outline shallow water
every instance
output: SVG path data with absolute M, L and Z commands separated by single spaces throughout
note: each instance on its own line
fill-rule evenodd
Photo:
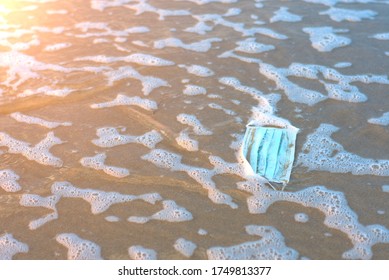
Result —
M 306 0 L 302 1 L 174 0 L 118 0 L 64 1 L 48 0 L 5 1 L 0 5 L 0 258 L 5 259 L 226 259 L 389 259 L 388 185 L 389 167 L 388 140 L 389 70 L 389 1 Z M 290 180 L 284 191 L 273 190 L 265 179 L 252 174 L 239 153 L 246 125 L 251 120 L 261 125 L 294 126 L 300 129 L 297 137 L 295 161 Z

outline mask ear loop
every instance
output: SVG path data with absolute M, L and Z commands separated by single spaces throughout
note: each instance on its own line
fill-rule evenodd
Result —
M 278 190 L 268 181 L 265 183 L 268 184 L 270 186 L 271 186 L 272 189 L 276 191 Z M 283 186 L 283 188 L 284 188 L 284 187 Z

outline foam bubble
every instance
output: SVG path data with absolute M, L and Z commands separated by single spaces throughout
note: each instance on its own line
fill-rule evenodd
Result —
M 80 161 L 81 164 L 85 167 L 91 168 L 97 170 L 102 170 L 107 174 L 118 178 L 122 178 L 128 176 L 129 174 L 129 170 L 125 168 L 116 167 L 114 166 L 110 166 L 105 164 L 105 161 L 107 157 L 105 153 L 101 153 L 91 157 L 83 157 Z
M 290 13 L 287 7 L 282 7 L 277 10 L 272 18 L 270 18 L 270 21 L 271 23 L 279 21 L 288 22 L 298 22 L 302 20 L 302 17 L 298 15 Z
M 192 127 L 195 134 L 200 135 L 212 135 L 212 131 L 211 131 L 202 125 L 195 115 L 186 114 L 182 113 L 182 114 L 177 115 L 177 121 L 183 124 L 184 124 L 188 125 Z
M 341 2 L 348 3 L 363 3 L 367 4 L 368 3 L 372 3 L 376 1 L 374 0 L 303 0 L 306 2 L 311 3 L 320 4 L 328 6 L 335 6 L 338 2 L 343 3 Z
M 205 229 L 201 229 L 201 228 L 198 230 L 198 234 L 201 235 L 207 235 L 208 233 Z
M 197 151 L 199 150 L 199 146 L 198 141 L 191 138 L 189 136 L 188 132 L 185 130 L 184 130 L 180 132 L 179 136 L 175 139 L 178 145 L 179 145 L 183 148 L 189 151 Z
M 269 28 L 259 27 L 255 27 L 248 29 L 244 29 L 240 30 L 244 36 L 255 36 L 256 34 L 260 34 L 271 38 L 281 40 L 285 40 L 289 38 L 286 35 L 278 33 L 273 30 Z
M 251 235 L 263 237 L 257 241 L 248 242 L 228 247 L 212 247 L 207 250 L 208 259 L 221 260 L 256 260 L 260 259 L 264 260 L 275 259 L 297 259 L 299 254 L 297 251 L 286 246 L 284 238 L 278 230 L 270 226 L 248 225 L 250 226 L 246 226 L 246 232 Z
M 0 170 L 0 188 L 7 192 L 16 192 L 22 189 L 21 188 L 21 187 L 17 181 L 18 181 L 20 177 L 13 171 L 9 169 L 3 169 L 5 170 Z
M 55 122 L 49 121 L 36 117 L 26 115 L 19 112 L 15 112 L 10 114 L 10 116 L 14 119 L 19 122 L 30 124 L 35 124 L 48 128 L 52 129 L 57 127 L 60 126 L 70 126 L 73 124 L 70 122 Z
M 68 14 L 68 10 L 64 9 L 61 9 L 57 10 L 46 10 L 46 13 L 50 15 L 58 15 L 56 14 L 63 15 Z
M 222 77 L 217 81 L 222 84 L 233 88 L 239 91 L 250 95 L 255 99 L 259 101 L 263 101 L 262 100 L 263 93 L 259 90 L 255 88 L 243 85 L 237 78 L 233 77 Z M 268 103 L 269 109 L 267 110 L 272 111 L 272 107 Z
M 43 165 L 47 165 L 57 167 L 61 167 L 63 163 L 61 159 L 52 155 L 49 151 L 51 147 L 64 143 L 62 140 L 56 137 L 53 132 L 49 132 L 44 139 L 37 144 L 33 147 L 30 147 L 30 144 L 13 138 L 6 133 L 0 132 L 0 146 L 4 146 L 8 147 L 8 153 L 19 154 L 23 155 L 28 159 L 36 162 Z
M 208 106 L 213 109 L 220 110 L 222 110 L 225 114 L 233 116 L 237 115 L 237 113 L 231 110 L 223 108 L 221 105 L 214 103 L 209 103 Z
M 6 234 L 0 236 L 0 259 L 3 260 L 11 260 L 14 255 L 20 253 L 27 253 L 29 250 L 29 246 L 26 244 L 19 241 L 14 238 L 12 234 Z
M 221 3 L 226 4 L 235 3 L 239 1 L 237 0 L 177 0 L 180 1 L 184 1 L 196 3 L 198 5 L 203 5 L 211 3 Z
M 23 54 L 14 50 L 7 52 L 0 52 L 0 66 L 7 69 L 7 79 L 1 83 L 6 86 L 11 87 L 16 90 L 18 86 L 31 79 L 35 79 L 41 77 L 36 71 L 49 70 L 68 73 L 71 70 L 58 65 L 48 64 L 41 62 L 37 61 L 34 57 Z
M 252 54 L 256 54 L 269 51 L 272 50 L 276 49 L 275 48 L 273 45 L 268 45 L 256 42 L 255 39 L 256 38 L 248 38 L 244 40 L 236 42 L 236 44 L 239 46 L 234 49 L 236 51 Z
M 106 22 L 80 22 L 75 24 L 75 28 L 80 30 L 83 32 L 80 34 L 71 34 L 77 38 L 81 38 L 98 37 L 111 36 L 117 38 L 122 38 L 124 39 L 135 33 L 146 33 L 150 31 L 148 27 L 142 26 L 135 26 L 122 30 L 114 30 L 110 28 Z M 90 30 L 94 30 L 94 32 L 87 32 Z M 119 39 L 119 41 L 121 40 L 123 39 Z
M 240 8 L 236 8 L 236 7 L 234 8 L 229 8 L 228 11 L 222 16 L 228 17 L 240 15 L 242 11 Z
M 202 186 L 208 192 L 208 196 L 211 201 L 217 204 L 225 204 L 234 209 L 238 207 L 232 200 L 232 197 L 216 189 L 216 185 L 212 179 L 212 177 L 218 174 L 226 173 L 244 176 L 246 174 L 245 169 L 238 163 L 232 164 L 224 161 L 218 157 L 210 157 L 210 162 L 216 167 L 213 169 L 208 169 L 191 166 L 181 163 L 182 156 L 160 149 L 154 149 L 149 153 L 141 157 L 142 159 L 150 162 L 161 168 L 166 168 L 175 171 L 180 171 L 185 172 Z
M 170 170 L 176 171 L 179 169 L 181 164 L 182 156 L 180 155 L 175 154 L 162 149 L 153 149 L 151 152 L 141 157 L 144 160 L 150 161 L 151 162 L 157 166 L 163 168 L 172 169 Z
M 23 194 L 20 200 L 20 205 L 30 207 L 43 207 L 52 210 L 52 212 L 42 217 L 32 221 L 29 224 L 29 229 L 34 230 L 53 220 L 58 219 L 58 213 L 56 205 L 62 197 L 71 198 L 81 198 L 91 204 L 91 210 L 92 214 L 99 214 L 106 211 L 111 205 L 121 203 L 130 202 L 136 200 L 142 200 L 148 203 L 153 204 L 162 199 L 158 193 L 149 193 L 137 196 L 121 194 L 116 192 L 107 192 L 91 189 L 81 189 L 74 186 L 68 182 L 56 182 L 52 184 L 51 188 L 52 196 L 43 197 L 35 194 Z
M 158 220 L 172 222 L 182 222 L 192 220 L 193 218 L 192 214 L 187 210 L 183 207 L 177 205 L 175 201 L 171 200 L 165 200 L 162 202 L 163 210 L 160 211 L 148 217 L 142 217 L 132 216 L 128 218 L 129 223 L 130 222 L 141 223 L 145 223 L 150 221 L 151 220 Z
M 174 246 L 175 250 L 182 254 L 183 255 L 188 258 L 192 256 L 197 246 L 196 244 L 190 241 L 183 238 L 180 238 L 175 241 Z
M 335 64 L 334 67 L 337 68 L 346 68 L 352 66 L 352 63 L 350 62 L 339 62 Z
M 162 49 L 168 47 L 181 48 L 192 51 L 197 52 L 207 52 L 211 49 L 212 45 L 212 43 L 222 41 L 222 39 L 218 38 L 212 38 L 201 40 L 201 41 L 188 44 L 182 42 L 180 39 L 176 38 L 167 38 L 160 40 L 154 41 L 154 48 L 158 49 Z
M 312 45 L 312 47 L 321 52 L 329 52 L 336 48 L 343 47 L 351 44 L 351 39 L 343 36 L 336 35 L 335 33 L 344 32 L 348 32 L 348 30 L 336 29 L 331 28 L 333 27 L 329 27 L 315 27 L 303 28 L 304 32 L 309 34 Z
M 357 22 L 361 21 L 363 19 L 374 19 L 374 17 L 378 14 L 374 11 L 370 10 L 354 10 L 339 8 L 332 7 L 327 10 L 319 13 L 321 15 L 329 15 L 329 16 L 333 21 L 340 22 L 344 21 Z
M 106 216 L 105 219 L 106 221 L 111 222 L 119 222 L 120 220 L 120 218 L 116 216 L 112 216 L 113 215 L 109 216 Z
M 44 48 L 44 51 L 51 52 L 52 52 L 64 49 L 69 47 L 73 45 L 72 44 L 67 42 L 63 43 L 60 43 L 48 45 Z
M 264 182 L 256 180 L 245 181 L 238 183 L 238 189 L 250 192 L 254 195 L 247 199 L 248 208 L 250 213 L 266 213 L 269 206 L 278 201 L 284 201 L 297 203 L 307 207 L 316 208 L 325 214 L 324 224 L 331 228 L 339 230 L 346 234 L 353 244 L 353 248 L 343 253 L 343 258 L 350 259 L 370 259 L 372 256 L 372 246 L 379 243 L 389 243 L 389 230 L 381 225 L 371 225 L 365 226 L 359 223 L 357 214 L 348 206 L 347 201 L 343 193 L 330 190 L 322 186 L 315 186 L 307 188 L 297 192 L 284 192 L 276 191 L 265 186 Z
M 185 10 L 173 10 L 163 9 L 157 8 L 148 3 L 147 4 L 147 0 L 138 0 L 138 3 L 134 4 L 129 4 L 125 5 L 126 8 L 131 9 L 135 11 L 135 15 L 140 15 L 146 12 L 155 13 L 159 16 L 159 20 L 163 20 L 168 16 L 184 16 L 192 14 L 189 11 Z
M 193 85 L 189 84 L 190 85 L 185 85 L 185 88 L 183 92 L 186 95 L 194 96 L 197 95 L 205 95 L 206 93 L 206 89 L 203 87 L 197 85 Z
M 51 188 L 53 194 L 57 196 L 63 197 L 74 198 L 81 198 L 91 204 L 91 210 L 92 214 L 99 214 L 104 212 L 108 209 L 114 204 L 136 201 L 134 200 L 141 200 L 151 204 L 155 204 L 155 202 L 161 200 L 161 196 L 156 193 L 151 193 L 140 195 L 135 195 L 121 194 L 117 192 L 108 192 L 92 189 L 81 189 L 74 186 L 68 182 L 55 182 Z
M 210 69 L 206 67 L 199 65 L 190 65 L 188 66 L 181 64 L 178 66 L 186 69 L 188 73 L 201 77 L 206 77 L 213 76 L 214 74 L 214 72 Z
M 192 17 L 198 21 L 195 25 L 184 30 L 188 32 L 194 32 L 202 35 L 209 31 L 212 31 L 214 27 L 220 25 L 225 27 L 230 28 L 237 32 L 239 32 L 244 36 L 253 36 L 259 34 L 267 36 L 275 39 L 279 39 L 281 40 L 289 38 L 282 34 L 280 34 L 268 28 L 258 27 L 246 28 L 244 24 L 240 22 L 234 22 L 226 20 L 222 15 L 218 14 L 204 14 L 202 15 L 193 15 Z M 212 22 L 213 26 L 208 25 L 207 22 Z M 227 12 L 224 16 L 229 16 L 230 13 Z M 234 15 L 235 8 L 231 14 Z
M 32 194 L 23 194 L 20 200 L 20 205 L 28 207 L 43 207 L 51 210 L 54 211 L 48 214 L 47 214 L 40 218 L 33 220 L 29 223 L 29 228 L 30 230 L 34 230 L 40 227 L 49 222 L 58 218 L 58 212 L 56 208 L 56 205 L 61 197 L 54 195 L 46 197 L 42 197 L 38 195 Z
M 307 167 L 310 170 L 318 170 L 339 173 L 345 173 L 350 172 L 355 175 L 365 175 L 367 174 L 381 176 L 389 176 L 389 160 L 380 160 L 365 158 L 359 156 L 346 151 L 342 145 L 331 139 L 331 135 L 340 129 L 330 124 L 321 124 L 314 133 L 308 135 L 307 139 L 302 149 L 302 152 L 298 155 L 297 164 Z
M 96 38 L 93 40 L 93 44 L 94 44 L 109 43 L 110 41 L 109 39 L 103 38 Z
M 368 119 L 368 121 L 369 123 L 383 126 L 388 126 L 389 124 L 389 112 L 384 113 L 381 117 L 376 118 L 372 118 Z
M 136 63 L 140 65 L 151 66 L 168 66 L 176 64 L 172 61 L 167 60 L 154 56 L 147 54 L 137 53 L 127 56 L 125 59 L 126 62 L 131 62 Z
M 90 107 L 94 109 L 107 108 L 117 106 L 137 106 L 149 111 L 152 111 L 157 110 L 158 106 L 156 102 L 152 100 L 148 99 L 144 99 L 137 96 L 133 97 L 129 97 L 125 95 L 121 94 L 118 94 L 114 100 L 106 102 L 93 104 Z
M 67 256 L 69 260 L 102 260 L 101 254 L 101 250 L 100 246 L 93 242 L 85 239 L 80 238 L 79 236 L 73 233 L 64 233 L 56 235 L 56 241 L 68 249 Z
M 32 29 L 31 30 L 40 32 L 45 33 L 49 33 L 58 34 L 56 35 L 63 33 L 66 29 L 65 27 L 61 26 L 52 27 L 52 28 L 45 26 L 34 26 L 30 28 Z
M 313 105 L 327 98 L 350 102 L 365 102 L 367 99 L 366 95 L 360 92 L 358 88 L 350 83 L 357 81 L 364 83 L 375 83 L 388 84 L 389 80 L 385 76 L 371 75 L 343 75 L 334 69 L 319 65 L 309 65 L 297 63 L 293 63 L 287 68 L 277 68 L 271 64 L 260 63 L 260 73 L 264 75 L 275 82 L 279 88 L 283 89 L 291 101 Z M 287 79 L 288 76 L 294 76 L 300 78 L 305 78 L 313 80 L 317 80 L 324 86 L 328 93 L 328 98 L 319 92 L 306 89 L 301 87 Z M 323 75 L 324 79 L 319 79 L 319 74 Z M 338 82 L 337 84 L 332 82 Z
M 104 11 L 106 8 L 113 7 L 121 6 L 130 2 L 132 2 L 132 0 L 112 0 L 114 1 L 106 0 L 90 0 L 91 8 L 100 11 Z
M 137 46 L 144 47 L 148 47 L 148 45 L 144 42 L 140 40 L 135 40 L 131 42 L 133 44 Z
M 373 36 L 372 37 L 379 40 L 389 40 L 389 33 L 379 33 L 377 34 L 376 34 Z
M 65 97 L 74 91 L 76 90 L 67 88 L 59 89 L 53 89 L 52 87 L 48 86 L 44 86 L 36 89 L 27 89 L 17 95 L 19 97 L 25 97 L 33 95 L 42 94 L 50 96 Z
M 171 87 L 165 80 L 155 77 L 151 76 L 145 76 L 140 73 L 130 66 L 122 66 L 116 70 L 108 71 L 104 73 L 108 80 L 108 86 L 112 86 L 114 82 L 129 78 L 132 78 L 138 80 L 142 83 L 142 91 L 144 95 L 148 95 L 155 89 L 162 87 Z
M 309 220 L 309 216 L 307 214 L 303 213 L 296 213 L 294 216 L 295 221 L 301 223 L 307 223 Z
M 130 63 L 135 63 L 139 65 L 146 66 L 154 66 L 158 67 L 165 66 L 170 66 L 176 64 L 172 61 L 163 59 L 162 58 L 147 54 L 139 53 L 134 53 L 132 54 L 127 56 L 119 57 L 114 57 L 102 55 L 93 56 L 79 57 L 74 60 L 79 61 L 90 61 L 102 63 L 110 63 L 115 62 L 122 61 Z
M 123 37 L 117 37 L 113 40 L 118 43 L 123 43 L 127 41 L 127 39 Z
M 157 258 L 157 254 L 155 250 L 145 248 L 141 246 L 137 245 L 138 246 L 131 246 L 128 250 L 129 255 L 131 259 L 136 260 L 156 260 Z
M 97 128 L 96 135 L 100 138 L 96 139 L 92 139 L 92 143 L 100 147 L 112 147 L 125 144 L 132 143 L 136 143 L 141 144 L 149 148 L 153 148 L 162 140 L 162 136 L 157 131 L 153 130 L 144 134 L 139 136 L 127 135 L 123 135 L 118 132 L 116 128 L 112 127 Z

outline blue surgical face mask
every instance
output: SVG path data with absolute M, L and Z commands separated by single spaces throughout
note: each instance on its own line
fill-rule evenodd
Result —
M 285 186 L 289 181 L 294 158 L 296 137 L 298 129 L 294 127 L 281 128 L 268 126 L 257 126 L 249 124 L 247 127 L 243 142 L 242 152 L 245 158 L 249 163 L 255 173 L 266 178 L 270 182 L 282 183 Z

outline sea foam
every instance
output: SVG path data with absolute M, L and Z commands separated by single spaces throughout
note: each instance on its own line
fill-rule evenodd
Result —
M 91 241 L 80 238 L 79 236 L 73 233 L 63 233 L 56 236 L 56 241 L 68 249 L 67 256 L 68 260 L 98 260 L 102 259 L 101 254 L 101 250 L 100 246 L 95 243 Z
M 308 135 L 307 139 L 302 148 L 302 152 L 298 155 L 297 164 L 307 167 L 310 170 L 317 170 L 338 173 L 345 173 L 350 172 L 355 175 L 366 175 L 389 176 L 389 160 L 381 159 L 380 160 L 365 158 L 346 151 L 342 145 L 334 141 L 331 137 L 333 133 L 339 130 L 339 128 L 330 124 L 321 124 L 314 133 Z
M 128 169 L 114 166 L 110 166 L 105 164 L 105 161 L 107 157 L 105 153 L 101 153 L 91 157 L 83 157 L 80 161 L 81 164 L 85 167 L 91 168 L 97 170 L 101 170 L 105 172 L 107 174 L 116 177 L 121 178 L 125 177 L 129 175 L 129 171 Z
M 15 172 L 9 169 L 3 169 L 5 170 L 0 170 L 0 188 L 7 192 L 16 192 L 20 190 L 21 190 L 21 186 L 19 185 L 18 181 L 20 178 Z
M 261 259 L 266 260 L 277 259 L 281 260 L 290 259 L 298 259 L 299 253 L 295 250 L 286 246 L 283 235 L 276 229 L 270 226 L 248 225 L 246 228 L 246 232 L 250 235 L 259 236 L 262 238 L 257 241 L 251 241 L 228 247 L 212 247 L 207 250 L 208 259 L 221 260 L 257 260 Z
M 1 236 L 0 237 L 0 259 L 3 260 L 10 260 L 14 257 L 13 256 L 19 253 L 27 253 L 29 250 L 29 246 L 26 244 L 15 239 L 12 234 L 7 233 Z
M 172 222 L 180 222 L 189 221 L 193 219 L 193 217 L 191 213 L 183 207 L 177 205 L 175 201 L 171 200 L 164 200 L 162 203 L 163 209 L 152 215 L 148 217 L 131 216 L 128 219 L 129 222 L 140 223 L 142 224 L 150 221 L 151 220 L 158 220 Z
M 198 246 L 194 243 L 190 241 L 183 238 L 180 238 L 175 241 L 174 246 L 175 250 L 182 254 L 183 255 L 188 258 L 192 256 L 197 247 Z
M 151 131 L 139 136 L 128 135 L 124 135 L 120 134 L 116 128 L 112 127 L 97 128 L 96 135 L 100 138 L 92 140 L 92 143 L 100 147 L 113 147 L 130 143 L 136 143 L 141 144 L 151 149 L 155 147 L 162 139 L 162 135 L 155 130 Z
M 346 46 L 351 44 L 351 39 L 343 36 L 336 35 L 335 33 L 343 33 L 348 32 L 348 30 L 342 29 L 334 29 L 331 27 L 326 26 L 324 27 L 310 27 L 302 28 L 304 32 L 309 34 L 312 45 L 312 47 L 321 52 L 331 52 L 333 49 Z
M 16 154 L 20 154 L 24 156 L 28 159 L 36 162 L 43 165 L 47 165 L 57 167 L 61 167 L 63 163 L 61 159 L 51 154 L 49 150 L 54 146 L 64 143 L 62 140 L 55 136 L 53 132 L 49 132 L 44 139 L 39 142 L 39 143 L 32 147 L 30 143 L 18 140 L 5 133 L 0 132 L 0 146 L 4 146 L 8 147 L 8 153 Z
M 144 99 L 137 96 L 131 97 L 129 97 L 123 94 L 118 94 L 114 100 L 101 103 L 96 103 L 91 105 L 90 107 L 94 109 L 108 108 L 116 106 L 137 106 L 146 110 L 151 111 L 157 110 L 158 106 L 156 102 L 152 100 L 148 99 Z

